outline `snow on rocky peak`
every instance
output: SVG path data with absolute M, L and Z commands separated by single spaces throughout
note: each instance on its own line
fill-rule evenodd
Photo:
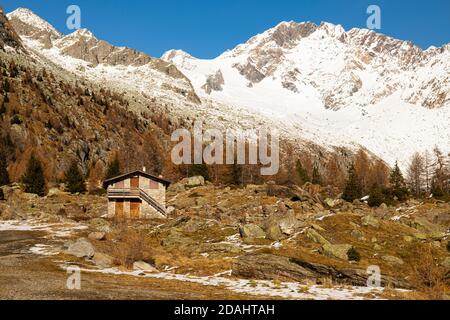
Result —
M 300 136 L 325 145 L 347 145 L 353 143 L 363 146 L 392 164 L 398 159 L 405 164 L 414 151 L 422 151 L 432 148 L 436 144 L 450 152 L 450 60 L 448 46 L 434 50 L 424 51 L 410 42 L 399 40 L 366 29 L 353 29 L 346 32 L 342 26 L 323 22 L 319 25 L 309 22 L 298 23 L 290 21 L 281 23 L 211 60 L 197 59 L 180 50 L 167 52 L 162 58 L 175 64 L 191 81 L 198 94 L 204 98 L 224 104 L 238 107 L 282 121 L 284 126 L 290 129 L 292 136 Z
M 97 39 L 92 32 L 86 29 L 80 29 L 68 35 L 64 35 L 56 31 L 53 27 L 28 9 L 18 9 L 8 15 L 11 24 L 21 37 L 25 46 L 50 69 L 56 66 L 63 68 L 77 76 L 123 92 L 133 97 L 140 96 L 142 105 L 146 107 L 150 104 L 149 100 L 159 99 L 169 103 L 178 104 L 182 101 L 186 101 L 194 106 L 200 102 L 189 80 L 172 64 L 162 60 L 154 58 L 136 50 L 124 47 L 116 47 L 105 41 Z M 146 110 L 137 110 L 140 113 Z
M 44 47 L 51 47 L 53 41 L 58 39 L 62 37 L 62 33 L 58 31 L 49 23 L 38 16 L 30 10 L 25 8 L 19 8 L 14 11 L 6 15 L 11 22 L 14 26 L 14 30 L 22 36 L 29 37 L 39 41 Z

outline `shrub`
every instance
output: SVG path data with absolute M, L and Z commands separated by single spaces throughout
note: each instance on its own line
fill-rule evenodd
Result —
M 415 265 L 412 280 L 414 287 L 428 299 L 437 300 L 446 299 L 449 284 L 448 271 L 445 267 L 439 265 L 434 258 L 431 249 L 425 250 L 424 251 L 419 262 Z
M 447 243 L 447 247 L 446 245 L 447 251 L 449 251 L 450 253 L 450 239 Z
M 115 263 L 119 265 L 124 266 L 129 268 L 132 267 L 133 263 L 138 261 L 155 262 L 151 257 L 151 253 L 145 237 L 141 232 L 131 229 L 126 223 L 122 223 L 119 228 L 119 230 L 116 241 L 118 240 L 113 250 L 113 255 L 115 259 Z
M 354 248 L 352 247 L 347 253 L 347 254 L 349 261 L 354 261 L 359 262 L 361 259 L 360 253 Z
M 6 200 L 5 199 L 5 198 L 4 194 L 3 189 L 0 188 L 0 201 Z

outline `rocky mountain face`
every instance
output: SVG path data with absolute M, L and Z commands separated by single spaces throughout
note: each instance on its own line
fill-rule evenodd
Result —
M 4 50 L 6 45 L 7 46 L 14 48 L 22 48 L 22 45 L 20 41 L 19 37 L 4 14 L 3 10 L 0 6 L 0 47 L 3 51 Z
M 173 63 L 190 78 L 199 96 L 229 105 L 238 106 L 259 114 L 265 114 L 272 118 L 282 119 L 285 127 L 290 127 L 293 135 L 301 136 L 324 145 L 347 145 L 350 141 L 365 147 L 392 164 L 397 160 L 405 164 L 413 152 L 432 148 L 434 144 L 443 145 L 446 150 L 450 151 L 448 123 L 450 112 L 450 45 L 424 50 L 409 42 L 398 40 L 366 29 L 353 29 L 346 32 L 340 25 L 284 22 L 211 60 L 197 59 L 180 50 L 170 50 L 161 57 Z
M 200 61 L 179 51 L 170 51 L 163 55 L 163 59 L 173 62 L 189 75 L 193 77 L 202 75 L 207 78 L 213 74 L 201 74 L 207 70 L 199 65 L 215 68 L 219 71 L 222 66 L 235 69 L 233 76 L 246 78 L 249 89 L 265 80 L 299 95 L 304 95 L 308 89 L 313 90 L 323 106 L 332 109 L 339 109 L 354 104 L 365 106 L 371 105 L 397 92 L 401 93 L 403 101 L 431 108 L 443 107 L 450 105 L 450 78 L 449 74 L 450 66 L 446 62 L 449 57 L 448 47 L 423 51 L 412 43 L 395 39 L 364 29 L 353 29 L 347 32 L 341 26 L 324 23 L 320 25 L 308 23 L 284 22 L 272 29 L 252 38 L 247 42 L 211 61 Z M 429 70 L 425 76 L 421 72 L 425 68 Z M 446 73 L 440 72 L 444 66 Z M 237 79 L 224 79 L 231 82 Z
M 279 130 L 282 140 L 296 146 L 297 151 L 311 153 L 318 159 L 338 150 L 354 150 L 363 147 L 392 166 L 397 159 L 405 167 L 413 152 L 431 150 L 437 143 L 444 152 L 450 151 L 450 131 L 447 126 L 450 115 L 449 93 L 450 89 L 450 46 L 423 50 L 408 42 L 397 40 L 368 30 L 356 29 L 345 31 L 342 27 L 326 23 L 319 25 L 308 23 L 284 22 L 212 60 L 197 59 L 180 50 L 170 50 L 160 60 L 126 47 L 116 47 L 95 37 L 90 31 L 83 29 L 64 36 L 28 9 L 19 9 L 7 15 L 12 25 L 18 32 L 24 46 L 43 67 L 56 72 L 64 69 L 64 74 L 119 93 L 127 103 L 127 108 L 138 117 L 146 119 L 155 114 L 165 114 L 174 129 L 182 122 L 189 127 L 197 119 L 205 122 L 205 126 L 220 129 L 244 130 L 264 127 Z
M 104 84 L 110 84 L 111 87 L 124 89 L 128 91 L 144 92 L 149 96 L 155 97 L 154 93 L 157 92 L 157 98 L 162 98 L 166 100 L 182 100 L 187 99 L 194 104 L 198 104 L 199 100 L 188 79 L 172 64 L 126 47 L 116 47 L 102 40 L 97 39 L 89 30 L 83 29 L 78 30 L 68 35 L 63 35 L 47 22 L 28 9 L 20 8 L 6 15 L 24 42 L 26 47 L 41 58 L 47 59 L 59 66 L 81 77 Z

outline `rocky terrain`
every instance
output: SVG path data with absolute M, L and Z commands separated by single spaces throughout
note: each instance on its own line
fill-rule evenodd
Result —
M 301 188 L 291 188 L 270 184 L 240 188 L 212 186 L 199 177 L 193 177 L 171 186 L 169 194 L 169 218 L 165 220 L 125 222 L 103 219 L 107 205 L 103 196 L 70 195 L 54 187 L 45 199 L 23 193 L 18 186 L 3 188 L 7 200 L 0 202 L 0 228 L 2 235 L 0 268 L 9 272 L 8 266 L 14 261 L 29 258 L 40 261 L 34 269 L 21 264 L 14 272 L 32 277 L 46 270 L 52 270 L 54 279 L 63 278 L 64 268 L 75 265 L 81 268 L 90 289 L 96 277 L 122 279 L 112 287 L 102 280 L 102 290 L 112 298 L 131 298 L 122 291 L 135 277 L 147 280 L 138 287 L 136 295 L 145 298 L 165 298 L 171 289 L 192 286 L 191 298 L 249 298 L 255 294 L 260 298 L 309 299 L 359 299 L 366 298 L 419 299 L 448 299 L 450 204 L 433 200 L 425 202 L 412 201 L 397 207 L 370 208 L 363 202 L 347 203 L 333 195 L 332 190 L 308 184 Z M 380 268 L 382 289 L 367 288 L 367 268 L 374 265 Z M 57 298 L 99 297 L 83 290 L 72 296 L 61 287 Z M 46 295 L 33 285 L 29 288 L 20 288 L 21 295 L 34 298 Z M 3 289 L 9 273 L 2 272 L 0 279 Z M 21 298 L 4 292 L 0 292 L 3 297 Z M 155 280 L 161 295 L 154 293 Z M 173 294 L 170 298 L 187 298 Z

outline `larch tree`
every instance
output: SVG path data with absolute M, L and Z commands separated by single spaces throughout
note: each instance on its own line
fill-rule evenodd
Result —
M 425 162 L 423 157 L 420 153 L 416 152 L 412 157 L 408 168 L 407 175 L 407 180 L 411 191 L 414 196 L 418 197 L 422 195 L 422 191 L 425 184 Z
M 303 185 L 308 182 L 311 182 L 311 180 L 309 176 L 307 171 L 302 164 L 301 160 L 298 160 L 296 165 L 296 169 L 297 175 L 299 179 L 300 185 Z
M 360 149 L 357 154 L 355 159 L 355 163 L 354 166 L 356 174 L 360 182 L 360 185 L 362 189 L 362 192 L 365 193 L 369 192 L 369 188 L 370 188 L 369 182 L 370 170 L 371 166 L 369 158 L 366 152 L 362 149 Z

